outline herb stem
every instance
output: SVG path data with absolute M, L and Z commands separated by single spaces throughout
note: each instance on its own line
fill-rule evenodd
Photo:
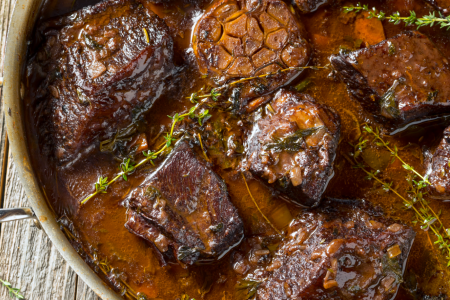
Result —
M 12 287 L 11 283 L 8 282 L 1 279 L 0 280 L 0 281 L 4 287 L 5 286 L 8 289 L 10 298 L 11 297 L 14 297 L 18 299 L 24 299 L 24 296 L 20 294 L 20 290 L 21 289 Z
M 425 15 L 421 17 L 417 17 L 417 15 L 414 11 L 410 11 L 410 15 L 407 17 L 401 17 L 399 12 L 396 12 L 389 16 L 387 16 L 383 11 L 377 12 L 374 6 L 370 11 L 368 5 L 362 5 L 359 3 L 355 6 L 344 6 L 344 12 L 347 13 L 354 11 L 356 12 L 361 11 L 365 11 L 369 13 L 367 17 L 368 19 L 375 18 L 381 20 L 387 20 L 395 25 L 397 25 L 403 22 L 407 25 L 416 25 L 418 29 L 423 26 L 428 26 L 432 27 L 435 23 L 439 24 L 440 28 L 445 28 L 450 29 L 450 16 L 445 16 L 440 12 L 438 12 L 438 17 L 436 17 L 436 12 L 430 12 L 429 15 Z
M 252 77 L 243 78 L 233 82 L 229 83 L 228 86 L 232 86 L 243 82 L 259 78 L 263 78 L 268 76 L 275 75 L 280 73 L 289 71 L 294 70 L 300 70 L 311 69 L 315 70 L 322 69 L 328 69 L 328 65 L 324 66 L 315 66 L 295 67 L 291 67 L 283 69 L 273 72 L 267 73 L 260 75 Z
M 168 116 L 173 120 L 170 130 L 165 137 L 166 141 L 160 149 L 156 152 L 143 152 L 146 157 L 134 166 L 130 165 L 129 160 L 126 164 L 125 168 L 109 181 L 107 181 L 107 177 L 103 178 L 101 175 L 98 181 L 95 185 L 95 191 L 80 202 L 82 205 L 100 193 L 106 193 L 107 188 L 121 177 L 127 180 L 127 175 L 131 173 L 136 169 L 146 163 L 155 159 L 160 154 L 171 146 L 173 140 L 175 140 L 173 136 L 176 124 L 181 121 L 186 117 L 190 117 L 192 119 L 197 118 L 200 125 L 200 127 L 205 119 L 210 117 L 208 109 L 197 115 L 195 113 L 196 110 L 210 98 L 214 101 L 218 101 L 218 97 L 222 95 L 219 91 L 233 85 L 257 78 L 261 78 L 292 70 L 298 70 L 311 69 L 315 70 L 322 69 L 327 69 L 328 65 L 324 66 L 315 66 L 295 67 L 291 67 L 273 72 L 260 75 L 254 77 L 244 78 L 223 86 L 216 89 L 213 88 L 208 94 L 202 95 L 197 95 L 197 93 L 193 93 L 190 97 L 187 97 L 196 106 L 191 107 L 187 113 L 181 114 L 176 113 L 173 117 Z M 209 160 L 203 148 L 201 139 L 199 136 L 201 146 L 207 160 Z M 142 28 L 143 31 L 147 39 L 148 33 L 146 29 Z M 198 102 L 199 99 L 203 99 L 199 102 Z
M 369 172 L 366 168 L 366 166 L 358 161 L 359 154 L 362 152 L 367 145 L 368 140 L 365 140 L 361 137 L 358 144 L 354 146 L 353 161 L 346 155 L 343 156 L 352 164 L 354 168 L 358 168 L 365 172 L 369 179 L 373 179 L 382 185 L 383 189 L 392 192 L 402 200 L 407 209 L 413 209 L 417 219 L 422 224 L 420 228 L 426 231 L 430 228 L 437 238 L 434 244 L 439 244 L 439 249 L 444 249 L 447 253 L 447 266 L 450 267 L 450 245 L 447 241 L 450 239 L 449 230 L 445 228 L 439 217 L 429 205 L 427 201 L 423 197 L 423 193 L 420 191 L 429 183 L 426 177 L 421 176 L 413 167 L 405 163 L 398 155 L 398 150 L 395 145 L 393 150 L 384 139 L 380 135 L 379 129 L 374 130 L 370 126 L 366 126 L 363 127 L 365 133 L 371 134 L 375 136 L 374 140 L 372 142 L 379 146 L 383 146 L 390 151 L 393 157 L 398 159 L 403 163 L 403 167 L 414 174 L 411 178 L 407 180 L 412 190 L 407 190 L 407 193 L 412 193 L 414 196 L 412 202 L 400 194 L 396 189 L 392 188 L 392 183 L 387 183 L 376 176 L 380 171 Z M 414 181 L 414 176 L 418 176 L 423 180 L 418 182 Z M 421 207 L 417 208 L 414 204 L 419 201 Z M 437 220 L 441 226 L 434 224 Z M 444 235 L 440 233 L 444 231 Z M 413 221 L 414 223 L 418 221 Z
M 208 112 L 207 110 L 200 115 L 194 115 L 195 111 L 208 99 L 204 99 L 191 108 L 188 112 L 180 115 L 176 114 L 172 117 L 172 122 L 169 133 L 165 136 L 166 142 L 160 145 L 161 148 L 155 152 L 148 151 L 146 154 L 144 150 L 145 159 L 143 159 L 134 166 L 130 166 L 118 173 L 109 181 L 102 183 L 100 179 L 104 178 L 102 177 L 99 178 L 99 187 L 96 186 L 95 192 L 91 194 L 81 201 L 82 205 L 97 195 L 101 193 L 106 193 L 107 188 L 121 177 L 123 177 L 126 181 L 126 175 L 131 173 L 138 168 L 146 163 L 155 159 L 172 144 L 173 139 L 174 140 L 173 136 L 176 124 L 181 121 L 188 116 L 192 118 L 196 117 L 200 120 L 208 116 Z
M 403 160 L 398 154 L 398 150 L 396 146 L 395 145 L 395 150 L 390 147 L 386 141 L 384 141 L 383 137 L 382 139 L 378 130 L 374 131 L 370 126 L 366 125 L 365 124 L 364 129 L 366 132 L 375 136 L 375 142 L 376 140 L 380 141 L 381 145 L 385 147 L 391 154 L 393 156 L 399 160 L 402 164 L 405 169 L 411 171 L 419 177 L 425 182 L 430 185 L 431 184 L 426 177 L 424 177 L 418 172 Z
M 210 162 L 210 161 L 205 150 L 204 149 L 201 136 L 200 133 L 197 133 L 199 140 L 201 148 L 206 160 L 208 161 L 206 162 Z
M 253 202 L 257 209 L 270 226 L 272 227 L 277 234 L 281 234 L 281 233 L 269 220 L 263 213 L 256 202 L 256 201 L 253 196 L 250 190 L 245 177 L 243 173 L 241 171 L 241 175 L 243 179 L 248 192 Z

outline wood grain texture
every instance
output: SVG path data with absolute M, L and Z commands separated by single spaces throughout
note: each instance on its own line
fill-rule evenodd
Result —
M 33 222 L 29 220 L 5 223 L 0 225 L 0 278 L 11 282 L 13 286 L 21 289 L 21 293 L 29 300 L 101 300 L 92 291 L 76 274 L 63 259 L 44 232 L 35 227 Z M 0 207 L 9 208 L 14 207 L 29 206 L 28 200 L 16 172 L 15 165 L 9 150 L 4 122 L 4 110 L 0 103 L 0 190 L 1 196 Z M 14 0 L 0 0 L 0 76 L 3 76 L 4 50 L 8 25 L 14 6 Z M 0 299 L 10 299 L 6 288 L 0 286 Z M 1 99 L 1 87 L 0 89 L 0 101 Z

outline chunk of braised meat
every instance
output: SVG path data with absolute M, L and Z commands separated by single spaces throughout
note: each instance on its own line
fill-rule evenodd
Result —
M 450 111 L 450 71 L 448 61 L 425 35 L 416 31 L 407 31 L 373 46 L 346 54 L 342 53 L 331 57 L 331 63 L 338 75 L 347 85 L 348 90 L 363 106 L 367 111 L 376 115 L 382 121 L 388 121 L 395 127 L 399 126 L 423 117 L 443 113 Z
M 332 4 L 336 2 L 341 2 L 337 0 L 294 0 L 295 3 L 299 10 L 303 13 L 310 13 L 315 11 L 324 6 L 326 6 Z
M 214 172 L 206 161 L 194 152 L 186 140 L 181 140 L 176 145 L 169 157 L 162 164 L 155 173 L 151 174 L 140 187 L 133 191 L 125 202 L 129 210 L 126 226 L 129 231 L 142 237 L 153 244 L 164 256 L 167 261 L 177 261 L 184 265 L 190 265 L 198 261 L 208 261 L 218 259 L 241 241 L 243 237 L 243 223 L 235 207 L 230 200 L 226 185 L 222 179 Z
M 438 146 L 430 158 L 428 162 L 428 171 L 430 186 L 428 186 L 429 195 L 434 198 L 441 199 L 450 199 L 450 127 L 448 127 L 444 130 L 443 137 Z
M 340 118 L 331 108 L 317 103 L 308 95 L 285 90 L 281 90 L 274 95 L 270 105 L 273 112 L 269 111 L 258 119 L 247 139 L 246 157 L 242 165 L 260 179 L 287 196 L 296 203 L 307 206 L 314 206 L 318 204 L 327 184 L 333 173 L 332 168 L 339 139 L 340 131 Z
M 444 15 L 449 15 L 450 13 L 450 1 L 448 0 L 424 0 L 427 2 L 437 9 L 441 11 Z
M 99 139 L 110 138 L 121 128 L 131 123 L 138 111 L 149 107 L 159 95 L 163 79 L 173 71 L 172 61 L 173 51 L 172 41 L 164 21 L 138 1 L 110 0 L 83 9 L 66 16 L 43 23 L 38 31 L 43 40 L 39 49 L 29 63 L 29 73 L 31 80 L 38 88 L 34 96 L 36 100 L 36 125 L 39 129 L 40 143 L 46 153 L 54 155 L 59 163 L 65 163 L 77 157 L 81 151 L 90 147 Z
M 378 299 L 393 299 L 402 280 L 403 270 L 416 233 L 410 227 L 382 217 L 382 213 L 371 206 L 363 200 L 352 201 L 346 200 L 328 200 L 318 209 L 303 212 L 289 226 L 286 238 L 282 241 L 276 252 L 272 252 L 268 244 L 263 245 L 265 252 L 257 249 L 250 251 L 242 261 L 250 267 L 244 282 L 257 284 L 256 299 Z M 256 254 L 260 254 L 256 264 L 251 262 Z
M 246 78 L 275 72 L 292 67 L 302 67 L 308 64 L 311 54 L 311 48 L 306 39 L 304 27 L 289 9 L 287 5 L 281 0 L 242 1 L 226 0 L 217 0 L 204 14 L 197 23 L 194 30 L 193 47 L 201 73 L 207 75 L 216 86 L 236 78 Z M 238 91 L 233 94 L 245 106 L 247 99 L 266 94 L 285 84 L 300 73 L 300 70 L 291 70 L 273 75 L 268 78 L 261 78 L 244 82 Z

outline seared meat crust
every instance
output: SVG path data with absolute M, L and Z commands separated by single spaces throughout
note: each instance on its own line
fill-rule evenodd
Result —
M 407 31 L 373 46 L 346 54 L 332 55 L 331 64 L 343 82 L 347 84 L 348 91 L 359 101 L 367 111 L 376 115 L 382 121 L 388 121 L 395 127 L 402 125 L 426 116 L 450 112 L 450 70 L 448 62 L 425 34 L 415 31 Z
M 428 164 L 428 168 L 429 180 L 432 185 L 428 186 L 429 195 L 434 198 L 447 200 L 450 199 L 450 132 L 450 127 L 447 127 L 444 131 L 442 141 L 441 139 L 440 143 L 433 154 Z
M 126 205 L 130 208 L 128 221 L 125 226 L 132 232 L 154 244 L 167 260 L 174 258 L 181 263 L 190 265 L 198 261 L 205 261 L 218 259 L 241 241 L 243 237 L 243 223 L 236 209 L 230 200 L 226 185 L 223 181 L 202 158 L 198 156 L 185 140 L 181 140 L 176 145 L 171 154 L 155 173 L 149 176 L 140 187 L 133 191 L 126 201 Z
M 303 26 L 283 1 L 277 0 L 245 1 L 241 0 L 216 0 L 204 14 L 197 23 L 194 30 L 193 47 L 201 73 L 208 76 L 211 80 L 211 84 L 217 86 L 238 78 L 246 78 L 275 72 L 291 67 L 302 67 L 308 64 L 311 54 L 311 48 L 306 39 L 306 34 Z M 301 72 L 300 70 L 291 70 L 267 77 L 243 82 L 238 91 L 234 91 L 234 97 L 238 98 L 243 108 L 249 99 L 267 94 L 286 84 Z
M 363 200 L 352 201 L 346 200 L 327 200 L 321 208 L 302 213 L 289 227 L 286 240 L 281 243 L 270 264 L 252 271 L 246 278 L 262 282 L 258 288 L 256 299 L 381 299 L 393 299 L 402 280 L 403 270 L 415 236 L 414 231 L 408 226 L 383 218 L 380 211 L 376 210 Z
M 99 139 L 110 138 L 120 128 L 131 123 L 132 119 L 137 117 L 139 111 L 149 107 L 159 95 L 163 81 L 173 70 L 172 60 L 173 52 L 172 40 L 164 21 L 138 1 L 130 0 L 109 0 L 83 9 L 66 16 L 43 23 L 37 31 L 44 40 L 29 66 L 29 73 L 34 74 L 38 87 L 35 97 L 36 101 L 36 125 L 39 129 L 39 139 L 44 151 L 51 156 L 55 156 L 58 163 L 66 163 L 77 157 L 81 151 L 93 145 Z
M 249 170 L 264 182 L 286 195 L 296 203 L 306 206 L 314 206 L 318 204 L 322 195 L 333 172 L 332 168 L 340 133 L 340 118 L 331 108 L 317 103 L 309 95 L 288 91 L 282 89 L 274 95 L 270 104 L 275 113 L 267 112 L 267 115 L 258 119 L 247 139 L 247 145 L 246 158 L 243 163 L 244 168 Z
M 339 2 L 340 1 L 332 0 L 294 0 L 294 1 L 298 8 L 302 13 L 310 13 L 315 11 L 324 6 L 329 5 L 335 2 Z

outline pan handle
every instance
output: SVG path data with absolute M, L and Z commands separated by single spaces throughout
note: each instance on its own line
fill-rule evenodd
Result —
M 0 223 L 19 220 L 28 219 L 33 219 L 35 224 L 40 229 L 40 225 L 31 207 L 24 207 L 22 208 L 6 208 L 0 209 Z

